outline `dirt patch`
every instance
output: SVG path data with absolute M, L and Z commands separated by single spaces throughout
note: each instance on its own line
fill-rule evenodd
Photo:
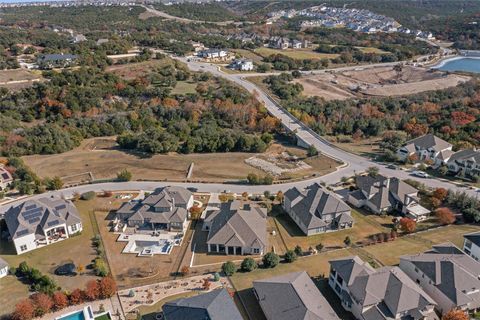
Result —
M 114 74 L 126 80 L 132 80 L 137 78 L 144 77 L 150 74 L 155 71 L 155 69 L 163 67 L 174 63 L 169 59 L 162 59 L 160 60 L 151 60 L 142 62 L 134 63 L 130 63 L 118 65 L 115 65 L 107 67 L 106 71 Z
M 394 96 L 412 94 L 425 91 L 443 89 L 455 86 L 470 79 L 469 77 L 456 75 L 428 69 L 410 66 L 403 66 L 401 70 L 397 71 L 392 67 L 363 68 L 359 67 L 354 70 L 326 73 L 306 76 L 295 80 L 295 82 L 302 84 L 304 88 L 303 94 L 307 96 L 320 96 L 327 100 L 343 100 L 358 97 L 364 97 L 373 95 L 378 96 Z
M 0 87 L 4 87 L 13 90 L 19 90 L 28 87 L 32 86 L 36 82 L 45 80 L 40 76 L 42 75 L 23 69 L 16 69 L 12 70 L 0 70 Z

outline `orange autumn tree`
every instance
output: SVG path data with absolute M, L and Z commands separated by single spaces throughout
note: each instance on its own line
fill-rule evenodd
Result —
M 411 233 L 415 231 L 416 229 L 416 223 L 413 219 L 407 218 L 401 218 L 399 223 L 400 223 L 400 229 L 407 233 Z
M 441 208 L 436 209 L 435 213 L 441 224 L 446 225 L 448 225 L 454 223 L 456 219 L 454 214 L 451 209 L 445 207 L 441 207 Z
M 469 317 L 464 311 L 460 310 L 450 310 L 450 311 L 443 316 L 442 315 L 442 320 L 469 320 Z
M 33 318 L 34 316 L 35 311 L 35 307 L 30 299 L 26 299 L 21 301 L 15 305 L 15 309 L 13 313 L 11 318 L 14 320 L 28 320 Z

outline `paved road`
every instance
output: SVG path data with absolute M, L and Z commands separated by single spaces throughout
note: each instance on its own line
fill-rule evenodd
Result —
M 362 171 L 371 166 L 378 166 L 381 174 L 402 179 L 410 178 L 421 182 L 428 186 L 464 191 L 473 196 L 480 197 L 480 193 L 454 184 L 445 180 L 431 179 L 425 179 L 414 177 L 408 172 L 400 170 L 391 170 L 366 158 L 345 151 L 336 147 L 314 132 L 287 112 L 269 96 L 254 84 L 245 79 L 256 74 L 228 74 L 220 71 L 218 66 L 199 62 L 189 62 L 181 58 L 177 58 L 188 64 L 189 68 L 194 71 L 206 71 L 234 82 L 250 92 L 256 92 L 259 100 L 263 102 L 270 113 L 279 119 L 289 129 L 296 132 L 297 137 L 309 145 L 313 145 L 322 153 L 344 163 L 336 171 L 326 175 L 303 181 L 266 186 L 252 186 L 237 184 L 212 184 L 160 182 L 141 182 L 137 181 L 118 183 L 105 183 L 79 186 L 33 196 L 32 198 L 54 195 L 68 197 L 77 192 L 82 193 L 88 191 L 100 192 L 106 190 L 112 191 L 129 190 L 152 190 L 158 187 L 170 185 L 187 187 L 206 192 L 222 192 L 226 191 L 240 193 L 246 191 L 252 193 L 261 193 L 265 191 L 276 192 L 280 190 L 285 191 L 294 186 L 304 187 L 316 182 L 324 182 L 328 184 L 338 183 L 343 176 L 351 176 Z M 313 71 L 317 73 L 331 71 L 338 71 L 339 69 Z M 0 213 L 12 204 L 0 206 Z M 369 65 L 360 68 L 371 68 L 376 66 Z M 346 70 L 360 67 L 345 67 Z

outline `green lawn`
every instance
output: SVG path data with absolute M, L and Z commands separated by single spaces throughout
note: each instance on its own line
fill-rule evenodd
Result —
M 281 54 L 289 57 L 295 59 L 320 59 L 327 58 L 332 59 L 338 57 L 338 54 L 332 54 L 320 53 L 316 52 L 311 49 L 289 49 L 283 50 L 264 47 L 255 49 L 255 53 L 263 57 L 267 57 L 276 54 Z
M 176 85 L 171 92 L 173 94 L 182 94 L 195 93 L 196 91 L 197 84 L 195 83 L 190 82 L 186 81 L 178 81 Z
M 254 52 L 250 50 L 242 49 L 233 49 L 232 52 L 239 55 L 244 58 L 249 59 L 257 63 L 260 63 L 262 60 L 262 56 L 257 54 Z

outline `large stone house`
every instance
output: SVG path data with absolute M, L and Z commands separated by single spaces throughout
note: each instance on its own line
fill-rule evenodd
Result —
M 437 245 L 427 252 L 419 254 L 402 256 L 400 259 L 400 267 L 406 274 L 423 288 L 434 300 L 437 303 L 439 311 L 444 314 L 452 309 L 459 309 L 467 311 L 471 311 L 480 310 L 480 263 L 450 243 Z
M 397 150 L 397 156 L 400 161 L 405 161 L 411 156 L 415 155 L 418 160 L 423 162 L 428 160 L 432 161 L 435 166 L 441 165 L 446 163 L 453 153 L 451 144 L 431 134 L 425 135 L 411 140 Z
M 455 153 L 451 156 L 447 162 L 448 170 L 453 173 L 463 176 L 468 176 L 472 177 L 476 176 L 480 176 L 480 151 L 472 149 L 466 149 Z
M 401 319 L 410 319 L 414 320 L 427 319 L 433 320 L 438 319 L 435 313 L 435 301 L 417 284 L 411 279 L 398 267 L 386 267 L 374 269 L 366 262 L 362 261 L 358 256 L 329 261 L 331 268 L 328 281 L 329 285 L 340 299 L 343 307 L 354 315 L 356 319 L 362 320 Z
M 356 184 L 358 189 L 348 194 L 348 202 L 358 208 L 365 207 L 374 213 L 379 214 L 387 212 L 397 211 L 406 216 L 418 221 L 425 220 L 430 212 L 429 210 L 421 206 L 418 202 L 418 190 L 397 178 L 389 178 L 379 175 L 374 177 L 370 176 L 360 176 L 356 178 Z
M 132 201 L 124 204 L 117 210 L 116 215 L 117 218 L 126 222 L 129 227 L 134 227 L 138 229 L 157 230 L 166 230 L 174 232 L 184 232 L 188 225 L 188 211 L 193 205 L 193 194 L 185 188 L 169 186 L 157 189 L 151 194 L 141 201 Z
M 354 222 L 351 216 L 351 211 L 350 207 L 333 193 L 316 183 L 302 190 L 296 187 L 289 189 L 284 195 L 283 208 L 292 219 L 306 235 L 312 235 L 320 233 L 344 229 L 352 227 Z
M 202 228 L 204 231 L 208 231 L 207 244 L 208 252 L 215 253 L 221 253 L 229 255 L 242 255 L 247 254 L 262 255 L 266 252 L 267 246 L 267 226 L 266 221 L 267 213 L 265 208 L 261 208 L 254 204 L 249 204 L 238 201 L 232 201 L 221 205 L 220 209 L 211 211 L 204 220 Z
M 474 232 L 476 233 L 472 233 L 466 234 L 464 236 L 464 240 L 463 251 L 469 255 L 474 259 L 477 261 L 480 261 L 480 232 Z
M 38 67 L 41 69 L 66 68 L 71 66 L 75 63 L 77 59 L 77 55 L 67 54 L 44 54 L 46 55 L 41 55 L 37 60 Z
M 5 214 L 5 219 L 10 236 L 14 244 L 17 254 L 22 254 L 47 245 L 63 240 L 67 239 L 74 234 L 83 231 L 81 219 L 76 208 L 71 201 L 55 198 L 44 197 L 36 200 L 28 200 L 16 206 L 12 206 Z
M 266 279 L 253 281 L 254 293 L 260 305 L 267 320 L 340 320 L 326 299 L 320 292 L 315 284 L 304 270 L 300 272 L 294 272 Z

